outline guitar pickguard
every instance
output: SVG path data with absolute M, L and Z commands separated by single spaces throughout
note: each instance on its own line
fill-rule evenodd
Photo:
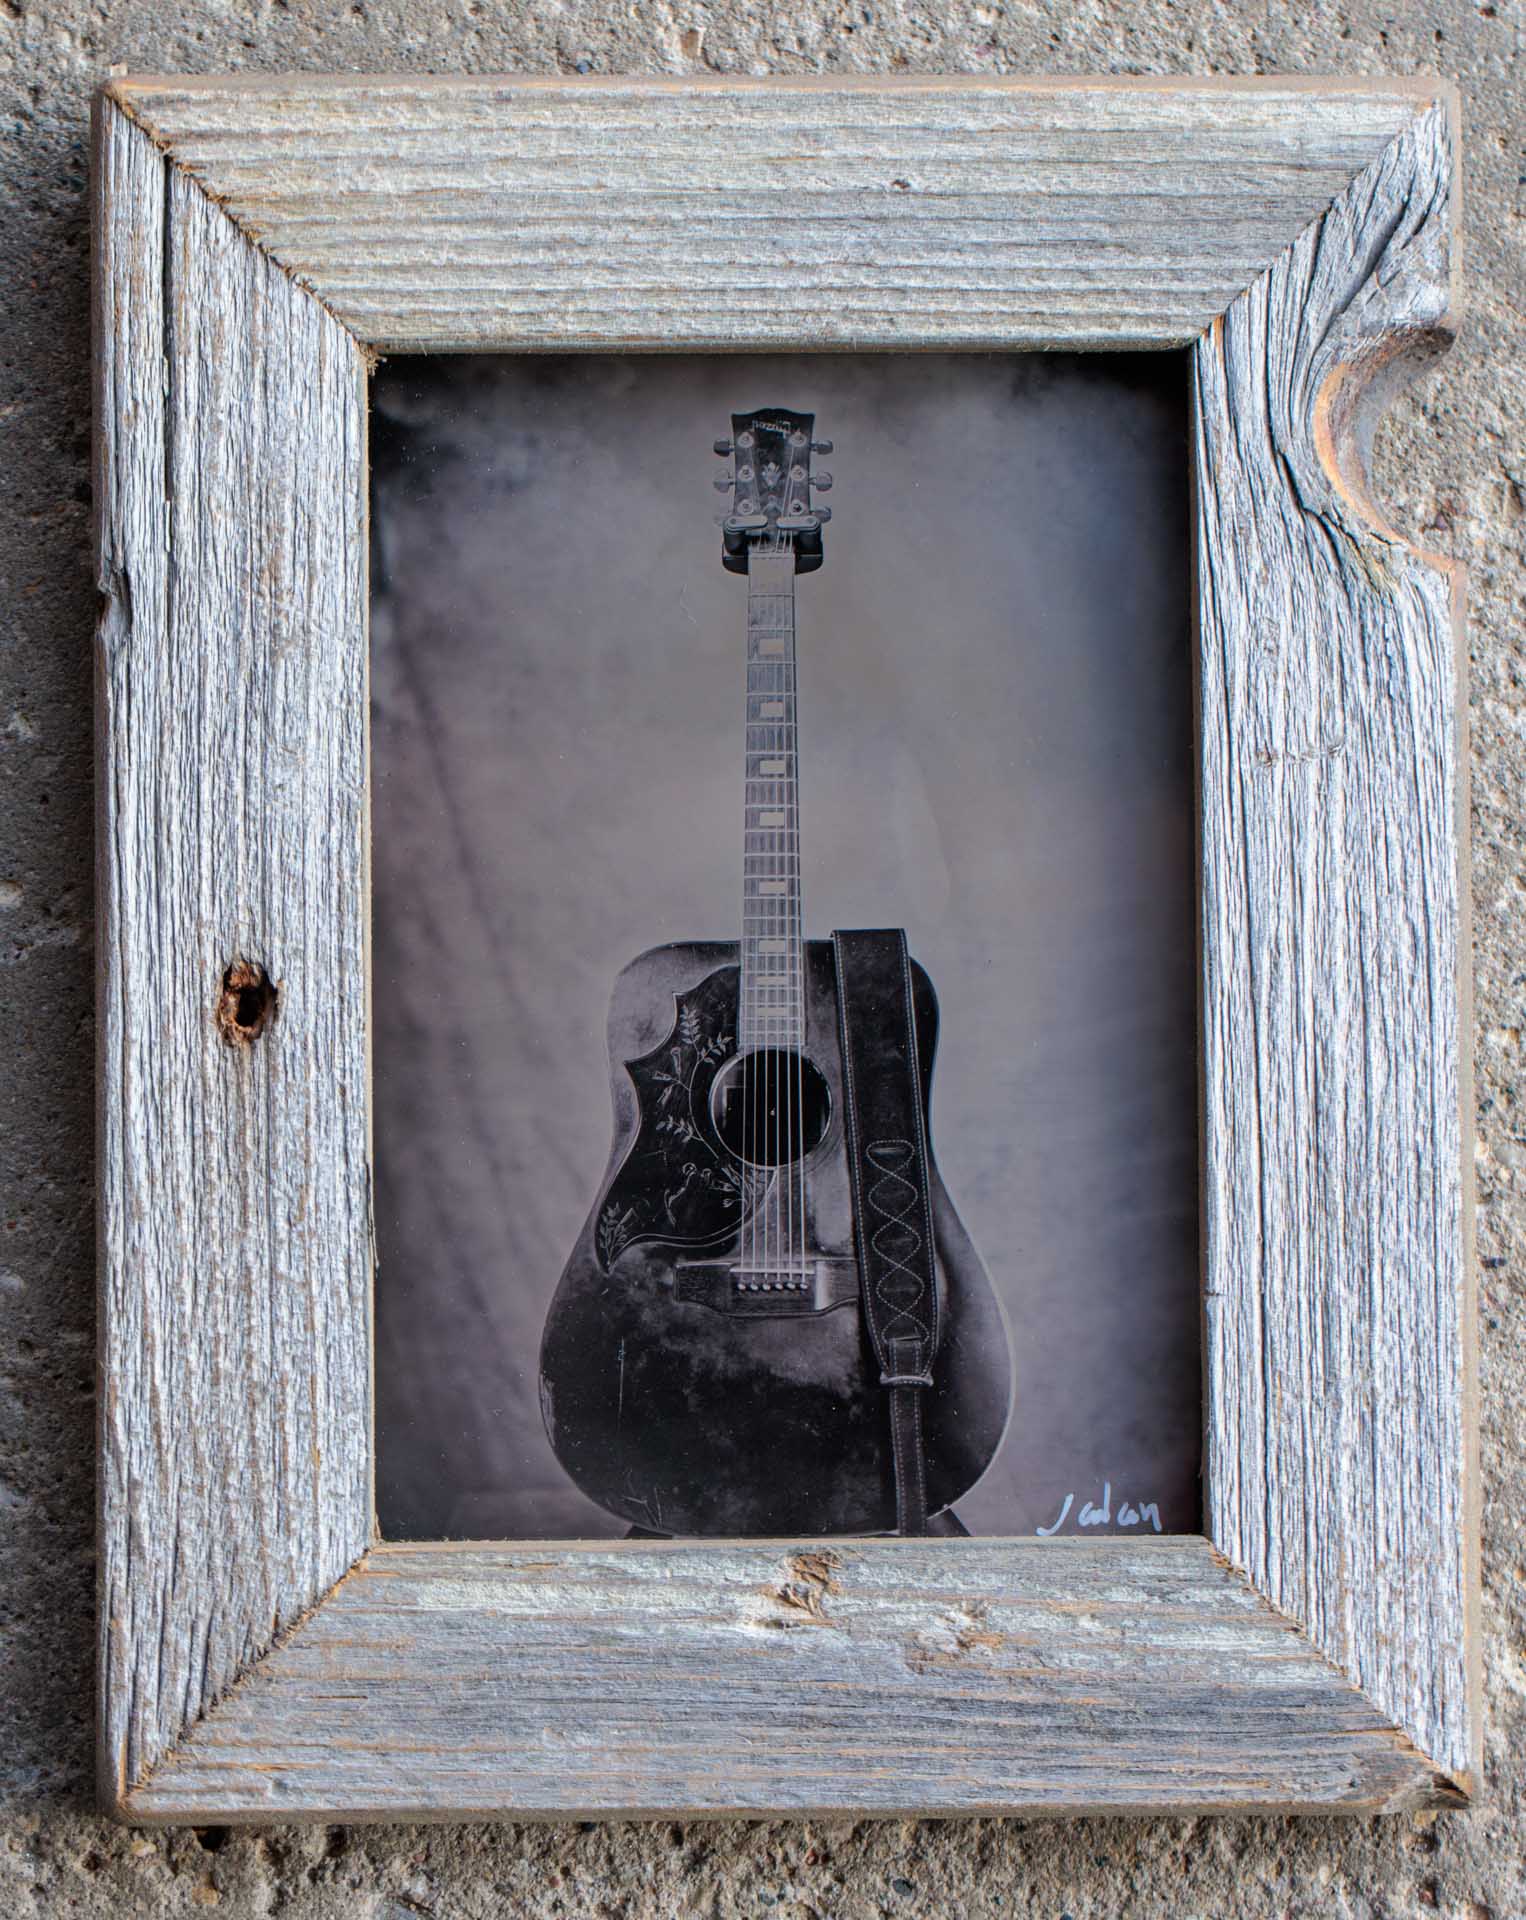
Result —
M 643 1240 L 704 1247 L 734 1235 L 771 1183 L 771 1176 L 741 1166 L 718 1141 L 710 1115 L 710 1094 L 717 1074 L 735 1050 L 738 972 L 735 966 L 718 969 L 692 988 L 675 996 L 676 1020 L 668 1038 L 650 1053 L 624 1065 L 638 1098 L 639 1120 L 636 1138 L 609 1187 L 594 1229 L 599 1266 L 607 1272 L 626 1248 Z

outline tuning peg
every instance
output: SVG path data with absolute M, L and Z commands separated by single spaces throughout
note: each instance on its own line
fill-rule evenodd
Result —
M 834 442 L 829 440 L 812 441 L 812 452 L 819 454 L 830 454 L 834 448 Z
M 812 486 L 815 491 L 823 491 L 830 490 L 833 484 L 833 477 L 830 472 L 818 471 L 812 478 Z
M 713 446 L 715 454 L 722 457 L 729 456 L 733 450 L 733 442 L 728 438 L 714 440 Z
M 712 482 L 717 491 L 723 492 L 731 489 L 735 483 L 731 477 L 718 477 Z
M 832 508 L 813 505 L 812 511 L 821 522 L 829 521 L 832 516 Z

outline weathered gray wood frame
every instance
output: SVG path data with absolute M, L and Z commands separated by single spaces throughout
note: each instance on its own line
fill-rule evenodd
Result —
M 1395 374 L 1449 339 L 1456 197 L 1453 94 L 1441 83 L 867 81 L 708 83 L 295 78 L 117 80 L 96 117 L 99 589 L 101 1376 L 100 1778 L 106 1804 L 134 1821 L 554 1814 L 1396 1807 L 1463 1797 L 1476 1777 L 1465 961 L 1455 572 L 1386 529 L 1364 494 L 1364 449 Z M 366 378 L 375 349 L 1191 347 L 1199 626 L 1206 1540 L 695 1544 L 631 1547 L 380 1544 L 372 1518 L 367 1037 Z M 281 989 L 276 1019 L 247 1045 L 214 1018 L 225 968 L 241 957 L 264 964 Z

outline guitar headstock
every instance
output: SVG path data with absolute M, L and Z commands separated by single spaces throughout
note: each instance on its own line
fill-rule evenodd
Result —
M 816 504 L 813 495 L 831 488 L 832 476 L 812 469 L 813 454 L 831 452 L 832 442 L 813 440 L 814 415 L 781 408 L 763 408 L 747 414 L 732 414 L 732 438 L 715 442 L 715 453 L 732 460 L 732 474 L 716 481 L 717 489 L 733 491 L 732 511 L 720 519 L 723 535 L 723 563 L 728 570 L 746 573 L 749 551 L 755 547 L 776 550 L 793 548 L 797 572 L 811 571 L 823 564 L 821 525 L 830 518 L 830 509 Z

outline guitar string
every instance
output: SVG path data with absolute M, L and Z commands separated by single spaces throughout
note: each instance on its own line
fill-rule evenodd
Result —
M 764 1108 L 764 1150 L 769 1150 L 768 1126 L 775 1116 L 774 1084 L 775 994 L 774 967 L 757 974 L 764 999 L 764 1028 L 759 1080 Z M 771 642 L 779 613 L 775 567 L 765 564 L 766 595 L 758 612 L 758 652 L 762 660 L 772 656 Z M 761 1282 L 766 1286 L 770 1269 L 770 1232 L 779 1204 L 779 1180 L 777 1174 L 777 1139 L 770 1174 L 770 1189 L 764 1200 L 764 1271 Z M 773 822 L 779 794 L 777 780 L 770 779 L 770 828 L 768 832 L 768 869 L 771 875 L 779 864 L 779 833 Z M 777 920 L 773 894 L 762 919 L 772 962 L 773 937 Z M 772 545 L 763 550 L 771 562 L 777 549 Z M 774 662 L 770 660 L 769 685 L 775 682 Z
M 769 1171 L 769 1185 L 763 1205 L 763 1285 L 772 1266 L 779 1194 L 776 1170 L 776 1143 L 771 1137 L 775 1104 L 773 1082 L 776 997 L 773 969 L 772 942 L 776 912 L 771 894 L 768 907 L 760 918 L 760 936 L 769 947 L 769 967 L 758 972 L 762 1003 L 761 1054 L 759 1065 L 762 1135 L 760 1147 Z M 768 664 L 764 678 L 771 689 L 776 676 L 771 656 L 774 623 L 777 619 L 776 567 L 765 564 L 764 575 L 765 594 L 759 612 L 759 656 Z M 778 800 L 777 781 L 767 781 L 770 790 L 767 869 L 771 875 L 778 864 L 778 833 L 772 818 Z M 763 549 L 770 561 L 775 557 L 772 545 Z
M 775 1240 L 779 1239 L 785 1185 L 788 1177 L 781 1161 L 779 1140 L 781 1043 L 787 1032 L 786 1006 L 787 984 L 780 985 L 779 973 L 787 973 L 787 967 L 772 973 L 770 998 L 773 1004 L 767 1074 L 770 1085 L 770 1117 L 772 1124 L 772 1162 L 775 1170 L 773 1191 Z M 784 597 L 779 582 L 780 556 L 788 553 L 788 541 L 782 533 L 777 535 L 769 617 L 777 648 L 778 677 L 781 700 L 787 698 L 788 669 L 784 625 Z M 785 782 L 776 775 L 772 777 L 777 825 L 773 829 L 774 864 L 787 884 L 787 811 Z M 781 895 L 772 895 L 770 908 L 771 944 L 777 946 L 782 928 Z
M 789 1174 L 780 1157 L 780 1093 L 778 1082 L 782 1065 L 781 1050 L 776 1047 L 770 1053 L 771 1072 L 775 1082 L 772 1094 L 774 1133 L 773 1159 L 777 1170 L 775 1178 L 775 1213 L 776 1241 L 782 1239 L 784 1196 L 788 1190 Z M 775 787 L 785 789 L 777 810 L 781 823 L 779 839 L 788 840 L 788 783 L 775 777 Z M 773 618 L 782 623 L 785 612 L 784 596 L 779 592 L 776 577 L 775 588 L 777 595 Z M 790 554 L 789 541 L 781 538 L 780 547 L 785 556 Z M 787 941 L 785 947 L 786 967 L 785 999 L 788 999 Z M 776 905 L 773 917 L 777 926 L 783 917 Z M 785 644 L 781 639 L 780 659 L 786 659 Z M 787 665 L 780 677 L 787 681 L 789 677 Z M 778 904 L 785 896 L 775 894 L 772 898 Z M 777 1024 L 787 1030 L 787 1021 Z M 787 868 L 787 857 L 779 862 Z
M 793 790 L 786 753 L 784 781 L 785 803 L 781 810 L 786 880 L 785 891 L 778 896 L 785 963 L 784 999 L 788 1017 L 781 1024 L 783 1037 L 787 1043 L 793 1040 L 793 1013 L 792 944 L 788 922 L 793 870 L 789 852 L 793 821 Z M 794 1193 L 793 1170 L 789 1156 L 790 1085 L 789 1080 L 790 1045 L 786 1044 L 776 1056 L 782 1109 L 780 1146 L 781 1180 L 787 1213 L 788 1237 L 782 1251 L 782 1264 L 787 1275 L 793 1256 L 794 1227 L 793 1212 Z M 781 615 L 788 628 L 785 643 L 786 668 L 783 677 L 792 689 L 785 697 L 786 714 L 793 687 L 793 536 L 783 543 L 790 571 L 788 595 L 781 595 Z
M 748 1080 L 744 1078 L 741 1089 L 744 1103 L 742 1117 L 744 1202 L 746 1206 L 743 1258 L 744 1271 L 751 1266 L 756 1250 L 756 1212 L 753 1204 L 752 1143 L 752 1091 Z M 744 870 L 756 840 L 756 831 L 752 817 L 754 810 L 750 763 L 744 757 Z M 751 570 L 749 549 L 747 676 L 747 719 L 750 726 L 754 706 L 751 625 Z M 750 1001 L 755 989 L 752 983 L 753 968 L 744 964 L 743 978 L 746 983 L 739 1015 L 748 1025 L 747 1041 L 752 1042 L 754 1022 Z M 752 936 L 748 921 L 755 882 L 750 876 L 744 886 L 744 933 L 743 962 L 747 958 L 746 943 Z M 743 1038 L 739 1032 L 739 1053 Z
M 794 1051 L 795 999 L 793 932 L 789 919 L 794 880 L 792 852 L 794 817 L 794 788 L 790 778 L 789 749 L 784 754 L 786 804 L 782 810 L 784 850 L 785 890 L 779 897 L 785 964 L 784 997 L 788 1016 L 782 1024 L 788 1045 L 782 1049 L 779 1061 L 783 1112 L 782 1173 L 789 1204 L 789 1239 L 784 1251 L 784 1263 L 787 1274 L 794 1263 L 794 1168 L 790 1154 L 792 1113 L 791 1058 Z M 784 544 L 790 566 L 788 595 L 782 598 L 781 612 L 788 629 L 785 645 L 786 667 L 784 677 L 789 686 L 785 696 L 785 741 L 790 739 L 789 715 L 792 709 L 794 686 L 794 618 L 793 537 Z
M 772 613 L 781 630 L 780 719 L 776 732 L 774 754 L 783 765 L 783 776 L 773 781 L 780 823 L 773 835 L 781 888 L 771 899 L 770 925 L 783 955 L 781 1020 L 776 1020 L 778 1045 L 770 1053 L 776 1182 L 776 1225 L 779 1205 L 785 1210 L 779 1266 L 790 1280 L 803 1265 L 804 1228 L 803 1109 L 803 978 L 800 939 L 798 852 L 798 674 L 793 539 L 784 537 L 779 544 L 790 563 L 787 587 L 777 589 Z
M 806 1262 L 806 1196 L 803 1148 L 804 1098 L 805 993 L 806 989 L 802 889 L 800 866 L 800 794 L 798 712 L 798 639 L 795 600 L 795 580 L 791 574 L 791 632 L 790 761 L 792 804 L 791 956 L 795 974 L 796 1014 L 796 1044 L 792 1063 L 795 1082 L 795 1099 L 792 1111 L 793 1136 L 790 1143 L 793 1152 L 799 1202 L 799 1262 L 803 1273 Z
M 771 1020 L 771 1045 L 768 1054 L 769 1105 L 773 1134 L 771 1159 L 775 1170 L 773 1189 L 775 1261 L 779 1258 L 778 1243 L 782 1236 L 783 1191 L 787 1177 L 781 1165 L 779 1135 L 780 1107 L 779 1088 L 780 1050 L 778 1044 L 784 1022 L 776 1018 Z M 788 679 L 783 640 L 783 598 L 778 579 L 779 567 L 777 556 L 771 586 L 770 621 L 779 634 L 780 686 Z M 787 829 L 787 809 L 783 789 L 786 784 L 775 775 L 770 783 L 776 799 L 774 811 L 780 824 L 772 831 L 776 854 L 774 864 L 784 868 L 783 843 Z M 780 928 L 779 895 L 771 895 L 771 945 L 777 944 Z M 777 543 L 777 554 L 788 553 L 788 543 L 781 534 Z M 775 980 L 772 999 L 779 999 L 779 989 Z
M 764 1202 L 763 1285 L 780 1260 L 789 1261 L 793 1240 L 793 1172 L 781 1150 L 787 1080 L 779 1042 L 787 1036 L 791 984 L 787 925 L 789 813 L 788 782 L 771 766 L 766 783 L 769 789 L 768 869 L 770 878 L 778 874 L 782 890 L 769 889 L 767 910 L 757 921 L 769 945 L 769 967 L 758 971 L 766 1011 L 760 1077 L 771 1188 Z M 769 761 L 778 761 L 787 731 L 790 665 L 785 643 L 788 599 L 780 584 L 781 556 L 793 557 L 790 542 L 776 531 L 765 550 L 773 564 L 767 568 L 758 634 L 760 650 L 765 631 L 771 644 L 763 657 L 770 669 L 768 680 L 784 713 L 766 729 L 773 743 L 768 752 Z M 786 965 L 776 970 L 774 963 L 782 952 Z
M 794 1169 L 790 1154 L 790 1126 L 792 1117 L 791 1072 L 795 1018 L 793 941 L 790 923 L 790 902 L 793 890 L 793 864 L 790 853 L 794 816 L 794 793 L 788 749 L 783 753 L 785 804 L 781 810 L 783 822 L 785 889 L 778 897 L 784 959 L 786 1020 L 780 1024 L 786 1045 L 779 1050 L 778 1067 L 781 1083 L 781 1181 L 785 1193 L 787 1216 L 787 1238 L 782 1253 L 782 1262 L 787 1278 L 794 1262 Z M 785 696 L 785 740 L 789 740 L 788 713 L 793 694 L 794 631 L 793 608 L 793 535 L 784 543 L 790 569 L 788 594 L 781 597 L 781 615 L 788 629 L 783 649 L 787 663 L 784 676 L 791 690 Z
M 800 867 L 800 798 L 798 752 L 798 640 L 794 566 L 790 576 L 790 669 L 788 766 L 790 777 L 790 880 L 788 897 L 788 949 L 792 974 L 793 1042 L 787 1076 L 793 1080 L 789 1105 L 789 1133 L 786 1144 L 792 1160 L 791 1181 L 798 1194 L 799 1244 L 795 1243 L 792 1223 L 791 1267 L 798 1263 L 803 1272 L 805 1261 L 805 1176 L 803 1160 L 803 1052 L 805 1041 L 805 979 Z
M 779 1030 L 782 1024 L 778 1017 L 779 985 L 772 963 L 778 956 L 771 950 L 769 980 L 769 1045 L 765 1055 L 765 1084 L 772 1137 L 770 1142 L 772 1219 L 771 1244 L 765 1244 L 765 1268 L 770 1272 L 776 1271 L 782 1227 L 783 1183 L 779 1149 Z M 788 548 L 782 536 L 776 535 L 771 572 L 768 610 L 769 630 L 772 643 L 779 647 L 777 677 L 782 685 L 787 678 L 782 645 L 782 597 L 779 586 L 779 555 Z M 772 866 L 783 867 L 782 851 L 784 815 L 782 783 L 775 774 L 769 784 L 775 801 L 771 811 L 779 822 L 771 830 Z M 779 931 L 778 895 L 770 895 L 769 927 L 771 949 L 776 945 Z
M 757 978 L 761 1010 L 759 1038 L 762 1042 L 757 1068 L 762 1136 L 759 1145 L 766 1158 L 768 1143 L 769 1094 L 769 1044 L 772 1038 L 772 997 L 768 976 L 762 967 L 760 950 Z M 770 1183 L 762 1202 L 763 1229 L 762 1280 L 765 1284 L 769 1265 L 770 1213 L 777 1197 L 777 1185 L 770 1174 Z M 767 659 L 764 637 L 770 615 L 769 602 L 765 599 L 760 602 L 756 642 L 761 662 Z M 770 825 L 765 842 L 768 850 L 767 869 L 771 874 L 775 861 L 775 833 Z M 765 940 L 770 909 L 760 915 L 760 940 Z M 764 562 L 761 585 L 771 589 L 771 570 Z M 761 446 L 754 449 L 754 464 L 761 475 Z M 771 671 L 765 677 L 771 684 L 773 676 Z
M 782 951 L 785 962 L 781 977 L 756 965 L 747 1013 L 754 1055 L 762 1054 L 756 1082 L 743 1106 L 743 1158 L 751 1170 L 755 1148 L 769 1148 L 769 1187 L 759 1208 L 749 1208 L 743 1245 L 744 1265 L 760 1275 L 774 1271 L 773 1252 L 791 1279 L 804 1272 L 805 1205 L 803 1060 L 804 990 L 803 920 L 799 889 L 798 726 L 793 565 L 784 590 L 774 576 L 763 590 L 769 633 L 783 618 L 778 637 L 790 643 L 775 662 L 756 649 L 763 629 L 757 627 L 750 657 L 781 670 L 776 691 L 781 710 L 767 757 L 783 762 L 783 776 L 770 772 L 768 811 L 781 817 L 767 829 L 766 876 L 753 875 L 746 936 L 756 946 L 765 936 Z M 793 538 L 775 533 L 775 545 L 751 551 L 794 558 Z M 778 874 L 779 888 L 769 893 L 767 911 L 759 915 L 758 880 Z M 749 823 L 746 838 L 756 842 L 761 834 Z M 765 690 L 749 686 L 749 704 Z M 760 1224 L 763 1259 L 757 1260 Z
M 786 1026 L 790 1043 L 783 1060 L 785 1127 L 783 1143 L 785 1159 L 784 1177 L 788 1199 L 788 1240 L 785 1250 L 786 1271 L 792 1278 L 801 1251 L 797 1239 L 796 1197 L 801 1173 L 795 1148 L 799 1109 L 794 1080 L 799 1071 L 800 1051 L 803 1041 L 803 984 L 801 980 L 797 914 L 799 881 L 798 866 L 798 791 L 796 690 L 798 683 L 794 541 L 792 535 L 787 548 L 789 556 L 788 589 L 784 607 L 788 628 L 785 711 L 786 750 L 783 756 L 788 799 L 785 815 L 787 885 L 780 897 L 786 960 L 786 1000 L 791 1014 Z M 803 1186 L 799 1186 L 799 1229 L 803 1237 Z
M 760 1017 L 762 978 L 760 971 L 760 880 L 754 871 L 751 886 L 751 919 L 746 936 L 752 944 L 752 963 L 749 972 L 749 1040 L 752 1050 L 752 1065 L 747 1071 L 743 1117 L 747 1178 L 754 1189 L 758 1183 L 754 1153 L 761 1144 L 759 1103 L 766 1093 L 758 1047 L 764 1023 Z M 755 702 L 760 709 L 762 674 L 751 669 L 763 659 L 752 609 L 752 597 L 762 589 L 762 581 L 752 577 L 752 556 L 758 549 L 750 546 L 747 585 L 749 640 L 749 723 Z M 754 1202 L 748 1212 L 751 1235 L 747 1265 L 753 1276 L 758 1270 L 758 1230 L 761 1226 L 765 1264 L 768 1257 L 768 1192 L 754 1193 Z M 752 841 L 762 865 L 770 864 L 764 850 L 763 827 L 749 820 Z M 753 813 L 762 810 L 754 797 L 760 790 L 760 782 L 754 779 L 749 765 L 749 801 Z
M 745 1155 L 749 1181 L 756 1185 L 755 1169 L 757 1084 L 750 1072 L 745 1092 L 745 1125 L 748 1130 L 748 1144 Z M 758 1031 L 757 1008 L 757 952 L 754 946 L 753 964 L 749 970 L 751 1003 L 749 1007 L 750 1041 L 755 1051 Z M 749 1267 L 755 1267 L 757 1259 L 759 1218 L 758 1195 L 754 1192 L 749 1213 L 751 1240 L 748 1262 Z M 760 836 L 754 825 L 754 845 L 761 844 Z M 755 644 L 749 639 L 749 658 L 754 654 Z M 760 678 L 750 670 L 751 677 L 755 682 Z M 756 941 L 755 925 L 750 937 Z M 749 590 L 752 583 L 749 564 Z M 749 605 L 749 625 L 751 625 L 751 610 Z
M 791 1276 L 804 1267 L 805 1193 L 803 1130 L 804 962 L 799 860 L 800 839 L 798 745 L 798 641 L 794 542 L 791 536 L 786 615 L 788 626 L 788 688 L 785 698 L 786 740 L 785 764 L 789 798 L 785 824 L 787 881 L 782 899 L 787 961 L 786 992 L 790 1009 L 789 1047 L 784 1064 L 786 1132 L 784 1142 L 790 1203 L 789 1243 L 786 1253 Z
M 751 974 L 753 1059 L 748 1092 L 748 1109 L 757 1124 L 761 1122 L 760 1102 L 763 1096 L 762 1062 L 756 1055 L 763 1028 L 760 1006 L 762 994 L 761 956 L 758 944 L 760 915 L 756 909 L 762 898 L 760 887 L 755 884 L 754 920 L 751 935 L 754 944 Z M 754 1216 L 753 1264 L 756 1268 L 759 1223 L 761 1218 L 764 1257 L 766 1261 L 766 1210 L 769 1196 L 766 1191 L 758 1193 Z M 750 653 L 759 663 L 763 659 L 749 607 Z M 759 810 L 759 822 L 754 838 L 761 852 L 767 842 L 761 830 L 762 814 Z M 763 680 L 761 672 L 752 677 L 760 688 Z M 761 858 L 761 863 L 766 869 L 767 859 Z M 754 784 L 752 791 L 755 795 L 759 788 Z M 749 579 L 750 590 L 752 585 L 750 566 Z

